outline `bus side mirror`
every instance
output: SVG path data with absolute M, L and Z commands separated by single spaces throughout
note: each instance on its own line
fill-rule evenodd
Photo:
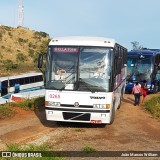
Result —
M 43 62 L 43 54 L 40 53 L 38 57 L 38 68 L 42 68 Z

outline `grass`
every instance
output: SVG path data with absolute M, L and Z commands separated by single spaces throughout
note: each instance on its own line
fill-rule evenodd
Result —
M 24 109 L 27 110 L 39 109 L 43 107 L 44 105 L 45 100 L 44 97 L 37 97 L 39 98 L 30 99 L 26 99 L 22 101 L 18 102 L 14 102 L 12 105 L 12 106 L 16 106 Z
M 95 152 L 97 150 L 90 146 L 86 146 L 81 149 L 81 150 L 87 153 Z
M 31 145 L 21 146 L 17 144 L 7 144 L 7 150 L 10 151 L 48 151 L 49 149 L 49 145 L 47 144 L 37 145 L 29 144 Z
M 3 160 L 7 160 L 11 159 L 16 160 L 23 159 L 21 160 L 26 160 L 30 159 L 31 160 L 36 160 L 34 159 L 39 160 L 66 160 L 66 158 L 58 156 L 54 154 L 52 153 L 54 152 L 47 152 L 50 151 L 50 146 L 47 144 L 45 143 L 41 145 L 35 145 L 31 144 L 29 145 L 21 146 L 17 144 L 8 144 L 7 147 L 6 152 L 12 152 L 12 156 L 13 155 L 16 157 L 8 158 L 0 158 Z M 29 155 L 35 155 L 35 157 L 26 157 Z M 27 154 L 29 153 L 34 153 L 32 154 Z M 14 153 L 16 154 L 13 154 Z
M 152 114 L 154 118 L 160 118 L 160 95 L 156 95 L 154 96 L 149 100 L 144 103 L 144 108 Z
M 32 101 L 33 100 L 27 99 L 24 100 L 19 102 L 16 102 L 12 103 L 13 108 L 15 106 L 16 106 L 21 108 L 25 110 L 30 110 L 34 109 L 34 105 Z
M 38 109 L 42 109 L 42 107 L 44 107 L 45 100 L 44 97 L 37 97 L 39 98 L 31 99 L 25 99 L 24 101 L 11 103 L 11 106 L 8 105 L 10 104 L 0 105 L 0 119 L 4 119 L 8 117 L 12 117 L 15 113 L 16 112 L 12 109 L 15 109 L 12 107 L 19 107 L 25 110 L 31 110 Z
M 15 113 L 11 108 L 9 105 L 0 105 L 0 119 L 4 119 L 8 117 L 12 117 Z

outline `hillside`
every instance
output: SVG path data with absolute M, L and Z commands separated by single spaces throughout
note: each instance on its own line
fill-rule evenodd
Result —
M 37 70 L 36 66 L 38 53 L 42 52 L 46 52 L 48 44 L 50 40 L 50 38 L 48 34 L 44 32 L 40 32 L 27 29 L 29 28 L 20 27 L 14 28 L 6 26 L 0 26 L 0 65 L 1 69 L 0 76 L 16 74 L 22 72 L 26 72 L 30 71 Z

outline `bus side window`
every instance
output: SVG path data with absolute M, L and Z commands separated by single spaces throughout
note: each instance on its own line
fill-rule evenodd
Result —
M 2 96 L 8 93 L 8 88 L 7 90 L 8 86 L 8 80 L 4 80 L 6 81 L 1 82 L 1 96 Z
M 24 78 L 20 78 L 19 80 L 19 84 L 22 85 L 24 84 Z
M 30 77 L 30 83 L 34 83 L 35 81 L 35 76 L 31 76 L 33 77 Z
M 25 77 L 25 84 L 29 84 L 29 77 Z
M 39 82 L 42 81 L 43 81 L 43 76 L 39 75 L 41 76 L 37 76 L 39 77 Z
M 117 74 L 120 74 L 121 73 L 122 63 L 122 51 L 120 47 L 118 47 L 118 51 L 117 64 Z
M 117 65 L 118 61 L 118 47 L 115 48 L 114 61 L 114 76 L 115 78 L 118 73 L 118 63 Z
M 8 86 L 8 80 L 6 80 L 2 82 L 2 89 L 5 88 L 9 87 Z
M 14 79 L 13 79 L 11 80 L 10 81 L 10 87 L 14 87 L 16 83 L 17 84 L 18 84 L 18 80 Z

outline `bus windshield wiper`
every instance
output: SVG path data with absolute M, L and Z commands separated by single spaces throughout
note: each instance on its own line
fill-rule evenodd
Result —
M 74 72 L 71 73 L 71 74 L 66 77 L 67 80 L 67 78 L 71 77 L 68 81 L 67 81 L 63 87 L 58 90 L 62 90 L 65 89 L 65 88 L 67 85 L 68 84 L 73 80 L 76 78 L 74 77 L 76 76 L 72 77 L 71 76 L 76 73 Z

